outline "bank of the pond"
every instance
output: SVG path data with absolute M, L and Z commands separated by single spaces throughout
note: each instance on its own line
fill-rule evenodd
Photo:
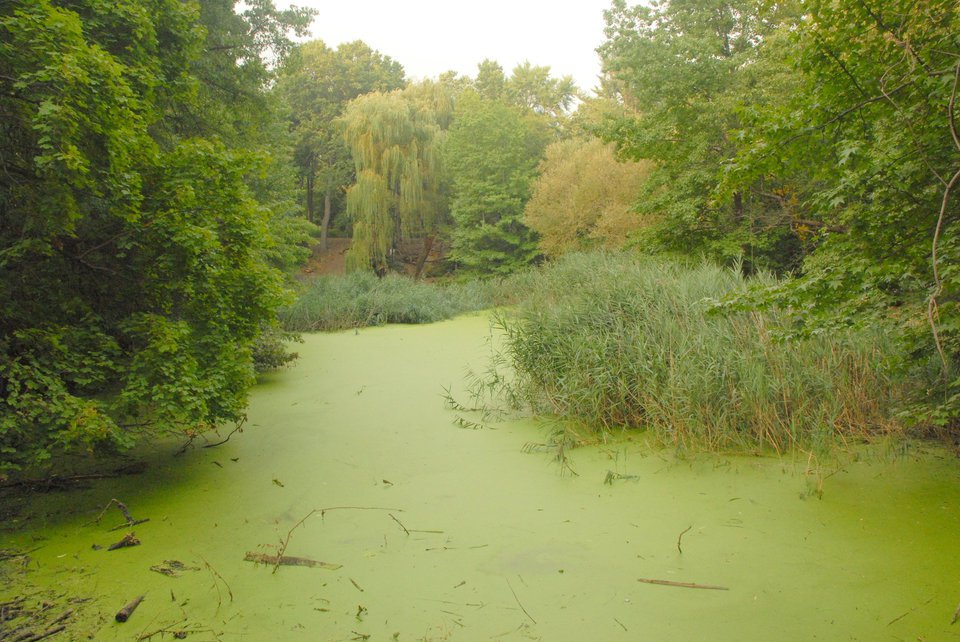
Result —
M 487 430 L 460 430 L 442 400 L 444 386 L 463 396 L 465 370 L 486 364 L 489 326 L 482 315 L 426 326 L 392 326 L 305 337 L 296 366 L 267 378 L 254 392 L 246 429 L 222 446 L 171 456 L 172 450 L 152 452 L 146 474 L 96 482 L 87 490 L 37 497 L 0 536 L 0 549 L 33 550 L 24 573 L 8 562 L 0 602 L 42 587 L 30 600 L 53 594 L 94 598 L 67 621 L 69 639 L 128 640 L 157 631 L 195 630 L 187 640 L 502 640 L 519 639 L 566 640 L 941 639 L 960 637 L 960 628 L 949 624 L 960 597 L 960 561 L 953 553 L 960 528 L 960 466 L 947 455 L 909 451 L 895 458 L 867 450 L 827 480 L 822 500 L 809 493 L 817 485 L 804 460 L 709 456 L 679 462 L 633 438 L 574 451 L 572 464 L 579 476 L 562 475 L 547 454 L 523 453 L 525 443 L 543 441 L 545 429 L 530 421 L 507 421 Z M 124 531 L 108 532 L 121 518 L 112 510 L 99 525 L 89 524 L 112 497 L 124 501 L 135 517 L 151 520 L 134 528 L 142 545 L 115 551 L 93 549 L 118 540 Z M 293 528 L 286 554 L 342 565 L 337 569 L 284 566 L 276 572 L 243 560 L 248 552 L 271 554 Z M 125 625 L 112 621 L 117 609 L 140 593 L 147 597 Z M 150 569 L 176 559 L 191 568 L 175 578 Z M 639 578 L 722 586 L 726 591 L 643 583 Z M 318 515 L 295 527 L 312 509 L 355 506 Z

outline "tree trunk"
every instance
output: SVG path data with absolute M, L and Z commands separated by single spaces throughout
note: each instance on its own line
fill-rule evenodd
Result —
M 323 218 L 321 224 L 321 250 L 325 252 L 328 248 L 328 231 L 331 218 L 332 204 L 332 198 L 331 194 L 332 188 L 332 181 L 328 177 L 324 197 L 324 209 Z
M 424 240 L 423 249 L 416 266 L 415 280 L 420 280 L 427 259 L 432 249 L 435 238 L 435 234 L 429 234 Z
M 312 171 L 306 175 L 306 213 L 308 221 L 314 222 L 315 218 L 314 213 L 314 187 L 315 177 Z

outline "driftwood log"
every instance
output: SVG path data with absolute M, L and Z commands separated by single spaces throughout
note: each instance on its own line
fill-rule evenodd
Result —
M 126 622 L 145 597 L 145 595 L 141 595 L 128 602 L 125 606 L 119 610 L 115 616 L 116 621 L 121 623 Z

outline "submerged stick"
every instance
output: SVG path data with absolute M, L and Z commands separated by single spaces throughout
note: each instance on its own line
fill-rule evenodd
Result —
M 698 589 L 721 590 L 726 591 L 730 588 L 720 586 L 685 582 L 677 582 L 668 580 L 641 578 L 636 581 L 651 584 L 669 586 L 687 588 Z
M 307 558 L 291 556 L 283 556 L 271 555 L 260 553 L 248 552 L 245 556 L 245 561 L 267 564 L 273 566 L 279 565 L 313 567 L 335 570 L 342 568 L 343 565 L 314 560 Z
M 66 629 L 66 625 L 60 625 L 48 629 L 43 632 L 35 634 L 31 634 L 26 637 L 20 637 L 16 639 L 20 642 L 37 642 L 61 632 Z
M 117 613 L 115 616 L 116 621 L 121 623 L 126 622 L 139 605 L 144 599 L 146 595 L 140 595 L 129 602 L 121 609 Z
M 510 589 L 518 605 L 526 616 L 535 624 L 537 624 L 536 620 L 535 620 L 525 608 L 520 601 L 509 580 L 509 578 L 505 578 Z
M 273 573 L 276 573 L 280 566 L 279 560 L 283 558 L 290 541 L 295 530 L 301 526 L 312 516 L 319 513 L 322 519 L 328 511 L 341 510 L 383 511 L 404 512 L 403 509 L 378 507 L 344 506 L 336 506 L 334 507 L 318 508 L 310 511 L 289 530 L 286 536 L 281 542 L 277 556 L 278 560 L 274 567 Z
M 691 525 L 679 534 L 677 541 L 677 547 L 680 554 L 682 554 L 681 541 L 684 534 L 685 534 L 692 529 L 692 525 Z

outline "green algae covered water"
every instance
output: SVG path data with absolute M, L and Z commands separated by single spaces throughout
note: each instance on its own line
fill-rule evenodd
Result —
M 564 474 L 548 454 L 525 453 L 524 445 L 545 440 L 545 429 L 531 421 L 503 422 L 478 431 L 457 428 L 457 413 L 444 407 L 444 386 L 461 396 L 466 368 L 482 369 L 488 357 L 486 317 L 474 316 L 429 326 L 379 328 L 306 337 L 297 366 L 269 377 L 254 391 L 245 430 L 217 448 L 195 448 L 176 458 L 174 445 L 137 454 L 149 464 L 144 474 L 94 482 L 89 489 L 32 496 L 3 525 L 0 548 L 32 552 L 5 564 L 0 602 L 51 600 L 51 610 L 73 609 L 64 631 L 49 639 L 146 640 L 388 640 L 941 640 L 960 639 L 960 623 L 950 624 L 960 599 L 960 463 L 946 452 L 909 450 L 894 456 L 872 448 L 825 470 L 822 497 L 806 460 L 711 456 L 682 460 L 648 447 L 639 436 L 574 450 L 570 462 L 577 475 Z M 112 507 L 98 523 L 92 523 L 113 497 L 125 503 L 134 518 L 151 520 L 133 527 L 140 546 L 108 551 L 129 529 L 108 530 L 124 520 Z M 285 555 L 325 562 L 333 567 L 268 566 L 244 560 L 248 553 L 272 556 L 286 539 Z M 138 594 L 146 597 L 125 624 L 114 622 L 116 611 Z

